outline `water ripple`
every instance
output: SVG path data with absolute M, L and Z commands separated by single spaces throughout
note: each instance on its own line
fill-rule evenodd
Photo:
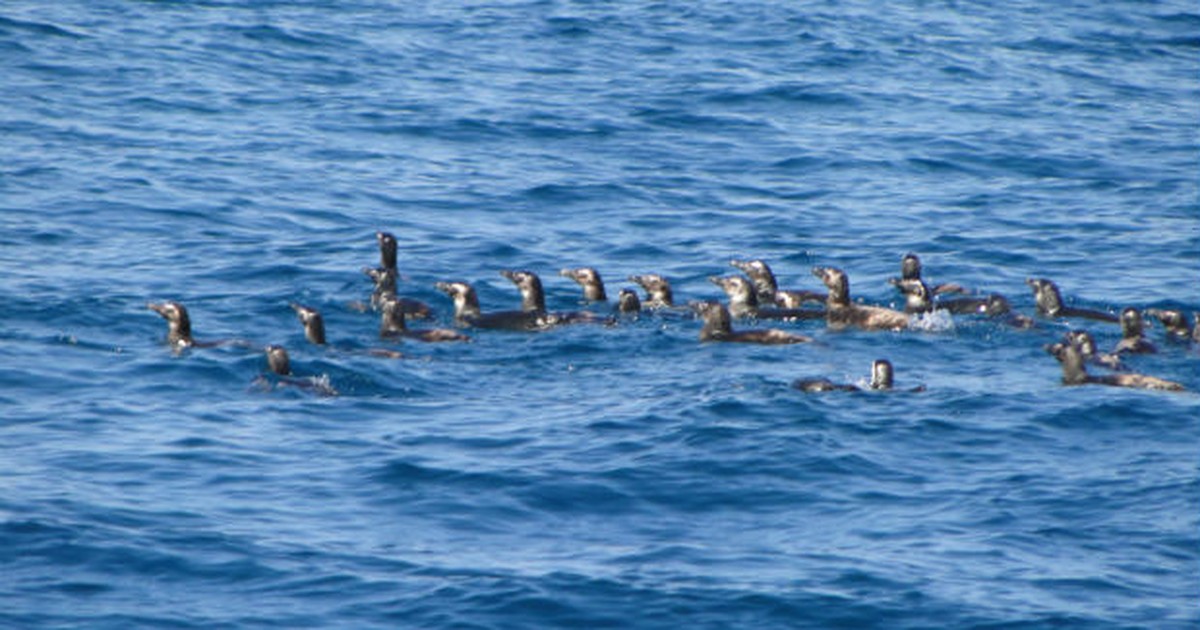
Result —
M 787 289 L 822 290 L 813 265 L 843 266 L 860 303 L 900 306 L 889 282 L 906 251 L 921 255 L 927 279 L 1005 295 L 1019 314 L 1034 315 L 1028 276 L 1054 278 L 1069 304 L 1117 313 L 1126 306 L 1200 311 L 1197 160 L 1196 11 L 1178 0 L 1093 7 L 1025 2 L 904 6 L 841 0 L 828 3 L 421 3 L 285 1 L 253 3 L 11 4 L 0 18 L 0 49 L 8 60 L 0 97 L 7 159 L 0 169 L 0 428 L 6 449 L 0 469 L 0 624 L 16 627 L 806 627 L 990 627 L 1189 628 L 1197 625 L 1197 350 L 1148 327 L 1159 353 L 1125 357 L 1132 370 L 1184 382 L 1185 395 L 1061 384 L 1061 369 L 1041 347 L 1082 326 L 1107 350 L 1122 337 L 1118 325 L 1038 316 L 1030 329 L 972 315 L 929 315 L 905 332 L 830 331 L 821 321 L 735 321 L 735 328 L 778 327 L 816 338 L 795 348 L 699 342 L 696 317 L 684 308 L 531 334 L 471 329 L 467 345 L 381 340 L 363 267 L 379 264 L 374 232 L 389 230 L 400 240 L 398 293 L 433 305 L 435 317 L 412 328 L 455 326 L 437 280 L 470 280 L 486 311 L 518 308 L 519 293 L 497 271 L 521 267 L 541 274 L 549 308 L 611 314 L 614 302 L 588 305 L 559 268 L 590 265 L 602 272 L 612 299 L 634 273 L 666 275 L 680 304 L 722 297 L 708 277 L 733 273 L 730 258 L 764 258 Z M 186 302 L 197 339 L 238 342 L 173 352 L 149 300 Z M 863 385 L 877 358 L 894 363 L 898 391 L 803 393 L 789 386 L 799 376 Z M 321 310 L 330 344 L 307 343 L 290 302 Z M 268 374 L 263 346 L 282 343 L 291 354 L 292 378 Z

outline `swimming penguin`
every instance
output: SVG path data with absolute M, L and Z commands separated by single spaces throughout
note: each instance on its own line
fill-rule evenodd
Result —
M 370 303 L 372 308 L 377 308 L 382 297 L 386 295 L 393 295 L 396 293 L 398 272 L 393 268 L 381 268 L 363 267 L 362 272 L 366 275 L 371 278 L 375 286 L 372 294 Z
M 583 323 L 596 323 L 602 320 L 594 314 L 586 311 L 572 312 L 549 312 L 546 308 L 543 286 L 538 275 L 532 271 L 516 270 L 503 270 L 499 273 L 516 285 L 522 296 L 522 311 L 535 313 L 539 314 L 539 325 L 543 328 L 566 324 Z
M 1027 329 L 1035 326 L 1036 322 L 1027 316 L 1012 311 L 1010 302 L 1003 296 L 999 294 L 991 294 L 983 298 L 982 304 L 979 304 L 977 312 L 1017 328 Z M 969 300 L 975 298 L 963 298 Z
M 598 271 L 590 267 L 583 267 L 571 269 L 562 269 L 559 275 L 572 279 L 583 288 L 583 300 L 593 302 L 602 302 L 607 300 L 604 283 Z
M 1097 384 L 1122 387 L 1174 391 L 1184 391 L 1185 387 L 1179 383 L 1151 376 L 1127 373 L 1092 376 L 1087 373 L 1084 364 L 1084 358 L 1079 349 L 1068 339 L 1063 342 L 1044 346 L 1045 350 L 1052 355 L 1062 364 L 1062 381 L 1064 385 Z
M 887 281 L 897 288 L 905 296 L 905 305 L 904 312 L 911 314 L 928 313 L 934 311 L 934 305 L 930 291 L 927 285 L 920 279 L 903 279 L 891 278 Z
M 887 359 L 877 359 L 872 363 L 871 378 L 868 386 L 869 390 L 892 390 L 894 385 L 894 370 L 892 364 Z M 840 391 L 861 391 L 858 386 L 850 384 L 836 384 L 826 378 L 811 378 L 809 379 L 798 379 L 793 383 L 793 387 L 807 392 Z M 925 387 L 921 385 L 906 391 L 919 392 L 924 391 Z
M 1200 313 L 1195 313 L 1196 327 L 1190 326 L 1182 310 L 1151 308 L 1146 310 L 1146 314 L 1154 317 L 1160 321 L 1165 327 L 1168 339 L 1175 341 L 1200 341 Z
M 193 347 L 202 348 L 208 348 L 226 345 L 232 345 L 246 347 L 251 346 L 248 342 L 237 340 L 197 341 L 192 336 L 190 317 L 187 309 L 181 303 L 174 301 L 167 301 L 160 303 L 148 303 L 147 308 L 155 312 L 168 321 L 168 344 L 177 350 Z
M 405 320 L 405 316 L 399 301 L 393 297 L 385 297 L 380 305 L 381 317 L 380 336 L 386 338 L 404 337 L 427 342 L 469 341 L 470 337 L 457 331 L 445 329 L 413 330 L 408 329 Z
M 764 308 L 760 307 L 756 291 L 748 280 L 739 276 L 711 276 L 709 281 L 721 288 L 729 299 L 728 309 L 733 317 L 738 318 L 748 317 L 762 319 L 789 319 L 793 320 L 808 319 L 822 319 L 826 316 L 824 310 L 808 309 L 783 309 L 770 307 Z
M 849 292 L 849 281 L 844 271 L 830 267 L 814 267 L 812 273 L 824 283 L 829 291 L 827 302 L 827 321 L 830 328 L 841 329 L 852 326 L 868 330 L 900 330 L 909 327 L 910 319 L 908 314 L 882 307 L 856 305 L 851 302 Z
M 1033 321 L 1026 317 L 1013 313 L 1010 302 L 1002 295 L 993 293 L 985 296 L 944 299 L 940 299 L 935 302 L 937 308 L 943 308 L 955 314 L 978 314 L 992 317 L 1009 316 L 1012 324 L 1024 327 L 1032 325 Z
M 329 384 L 328 379 L 323 377 L 319 378 L 314 377 L 298 378 L 292 375 L 289 356 L 285 348 L 278 345 L 269 345 L 265 349 L 269 370 L 277 376 L 277 385 L 295 387 L 324 396 L 337 396 L 338 392 Z M 270 382 L 260 377 L 256 382 L 270 388 Z
M 862 391 L 858 386 L 851 384 L 845 384 L 835 383 L 826 378 L 821 377 L 819 378 L 810 378 L 798 379 L 792 383 L 792 388 L 807 392 L 850 391 Z
M 458 325 L 489 329 L 526 330 L 538 330 L 542 328 L 541 320 L 544 314 L 534 311 L 504 311 L 489 313 L 482 313 L 476 291 L 469 283 L 458 281 L 451 282 L 436 282 L 435 287 L 453 300 L 455 311 L 454 319 Z
M 185 348 L 197 345 L 192 336 L 190 318 L 187 310 L 182 304 L 172 301 L 168 301 L 161 303 L 148 303 L 146 307 L 155 312 L 168 321 L 168 335 L 167 340 L 170 345 L 176 348 Z
M 1068 307 L 1064 305 L 1059 289 L 1054 282 L 1043 278 L 1029 278 L 1025 281 L 1033 290 L 1038 313 L 1045 316 L 1054 317 L 1077 317 L 1109 322 L 1118 322 L 1119 318 L 1109 313 L 1086 309 Z
M 1065 338 L 1077 349 L 1086 362 L 1110 369 L 1123 371 L 1127 369 L 1119 355 L 1099 352 L 1093 336 L 1087 330 L 1072 330 L 1065 334 Z
M 305 337 L 311 344 L 323 346 L 327 345 L 325 328 L 323 317 L 320 312 L 313 308 L 296 303 L 290 303 L 291 307 L 296 313 L 305 330 Z M 371 356 L 387 358 L 404 358 L 401 353 L 386 349 L 369 349 L 362 351 Z
M 1122 330 L 1122 338 L 1112 352 L 1116 354 L 1125 353 L 1137 354 L 1155 353 L 1158 349 L 1144 337 L 1144 323 L 1140 312 L 1136 308 L 1128 307 L 1120 313 L 1120 322 Z
M 291 376 L 290 360 L 287 352 L 282 346 L 274 345 L 270 345 L 265 348 L 269 368 L 273 373 L 283 376 Z
M 296 313 L 305 330 L 305 336 L 308 341 L 316 345 L 326 345 L 325 327 L 323 321 L 323 317 L 316 309 L 296 303 L 291 303 L 290 306 Z
M 803 343 L 813 341 L 808 337 L 775 329 L 736 331 L 732 330 L 730 313 L 724 305 L 718 302 L 702 302 L 694 304 L 694 308 L 703 319 L 704 323 L 699 335 L 700 341 L 711 341 L 753 343 L 772 345 Z
M 543 313 L 546 311 L 543 285 L 536 273 L 525 271 L 501 270 L 499 274 L 514 283 L 520 292 L 522 297 L 521 310 L 528 312 L 539 312 Z
M 622 288 L 618 294 L 618 304 L 617 309 L 619 313 L 626 314 L 638 314 L 641 310 L 641 303 L 636 292 L 630 289 Z
M 1033 321 L 1027 317 L 1011 312 L 1011 305 L 1003 295 L 995 294 L 978 297 L 969 297 L 933 300 L 931 290 L 921 279 L 903 279 L 891 278 L 887 281 L 898 288 L 905 297 L 905 312 L 912 314 L 932 312 L 934 310 L 945 310 L 954 314 L 977 314 L 1001 319 L 1006 323 L 1018 327 L 1027 328 L 1033 325 Z
M 905 254 L 902 258 L 901 263 L 901 280 L 913 280 L 922 281 L 922 264 L 916 254 L 910 252 Z M 929 285 L 931 295 L 939 295 L 949 293 L 970 293 L 970 291 L 958 284 L 952 283 Z
M 922 279 L 903 279 L 891 278 L 887 281 L 897 288 L 905 297 L 905 312 L 910 314 L 931 312 L 935 310 L 944 310 L 954 314 L 992 314 L 987 311 L 999 304 L 1007 305 L 1007 301 L 997 301 L 997 297 L 1003 300 L 1002 296 L 993 295 L 984 297 L 976 297 L 933 300 L 934 292 Z
M 408 298 L 396 297 L 398 272 L 395 268 L 375 268 L 365 267 L 361 270 L 374 281 L 375 285 L 371 298 L 371 308 L 378 309 L 384 298 L 393 297 L 399 302 L 402 311 L 407 319 L 427 319 L 433 316 L 433 310 L 426 304 L 420 301 Z
M 674 307 L 673 294 L 669 283 L 663 276 L 656 274 L 629 275 L 629 281 L 636 283 L 646 291 L 647 296 L 644 302 L 644 307 L 654 309 Z
M 872 365 L 872 374 L 869 386 L 871 390 L 893 390 L 894 384 L 894 369 L 892 363 L 885 359 L 876 359 Z M 922 392 L 926 389 L 924 385 L 920 385 L 904 390 L 910 392 Z
M 825 294 L 813 291 L 799 290 L 780 290 L 775 276 L 765 261 L 756 259 L 747 261 L 731 260 L 730 265 L 744 272 L 754 285 L 757 298 L 760 304 L 772 304 L 784 308 L 799 308 L 806 302 L 813 302 L 824 303 L 827 298 Z

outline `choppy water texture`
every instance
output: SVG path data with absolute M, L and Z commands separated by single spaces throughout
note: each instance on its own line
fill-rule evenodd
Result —
M 470 345 L 399 344 L 400 361 L 356 351 L 378 346 L 376 315 L 348 307 L 370 293 L 360 267 L 376 263 L 375 230 L 399 236 L 402 294 L 432 303 L 447 326 L 450 303 L 432 284 L 448 278 L 475 282 L 485 309 L 515 308 L 518 295 L 497 270 L 526 267 L 543 275 L 552 309 L 578 308 L 579 288 L 556 273 L 562 266 L 595 265 L 616 293 L 630 273 L 662 272 L 681 300 L 718 298 L 707 276 L 731 272 L 730 257 L 766 258 L 787 287 L 818 289 L 813 264 L 845 267 L 862 302 L 891 305 L 901 254 L 921 254 L 928 277 L 1007 295 L 1021 313 L 1033 314 L 1026 276 L 1054 278 L 1073 304 L 1115 311 L 1125 306 L 1200 309 L 1200 15 L 1194 2 L 565 2 L 311 2 L 7 2 L 0 6 L 0 548 L 0 627 L 575 627 L 1190 628 L 1200 623 L 1200 396 L 1060 385 L 1059 365 L 1041 349 L 1072 326 L 1087 326 L 1107 349 L 1120 337 L 1116 325 L 1043 319 L 1031 332 L 961 315 L 902 333 L 829 332 L 818 322 L 778 324 L 818 340 L 789 348 L 700 344 L 694 319 L 670 315 L 532 334 L 479 331 Z M 186 303 L 199 339 L 247 339 L 256 344 L 172 353 L 148 300 Z M 1152 327 L 1159 354 L 1128 358 L 1131 368 L 1200 388 L 1197 348 L 1171 343 Z M 898 386 L 927 392 L 804 394 L 788 386 L 799 376 L 861 383 L 880 356 L 896 364 Z M 261 383 L 267 342 L 288 346 L 297 375 L 326 378 L 341 396 Z M 324 311 L 333 348 L 306 345 L 290 301 Z

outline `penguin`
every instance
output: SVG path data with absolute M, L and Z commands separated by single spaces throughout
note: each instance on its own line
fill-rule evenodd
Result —
M 812 273 L 824 283 L 829 291 L 827 302 L 826 317 L 829 328 L 842 329 L 852 326 L 868 330 L 902 330 L 909 326 L 910 316 L 905 313 L 881 307 L 856 305 L 850 301 L 849 290 L 849 281 L 844 271 L 830 267 L 814 267 Z
M 1133 354 L 1142 354 L 1157 353 L 1157 348 L 1144 337 L 1144 324 L 1141 313 L 1135 308 L 1127 307 L 1120 313 L 1120 322 L 1122 330 L 1122 338 L 1117 344 L 1113 351 L 1114 354 L 1128 353 Z
M 630 289 L 622 288 L 618 294 L 618 304 L 617 309 L 620 314 L 636 314 L 641 312 L 641 302 L 636 292 Z
M 157 313 L 168 322 L 168 344 L 177 349 L 196 346 L 197 343 L 192 336 L 190 317 L 186 308 L 181 303 L 173 301 L 167 301 L 160 303 L 148 303 L 147 308 Z
M 905 312 L 911 314 L 927 313 L 936 310 L 945 310 L 954 314 L 977 314 L 995 318 L 1016 327 L 1027 328 L 1034 324 L 1033 320 L 1021 315 L 1013 313 L 1008 299 L 999 294 L 991 294 L 980 297 L 969 297 L 932 300 L 933 291 L 920 279 L 903 279 L 891 278 L 887 281 L 898 288 L 905 297 Z
M 291 303 L 290 306 L 296 313 L 304 328 L 306 340 L 315 345 L 326 345 L 326 337 L 323 317 L 320 312 L 313 308 L 296 303 Z
M 1130 373 L 1112 374 L 1101 376 L 1093 376 L 1088 374 L 1084 366 L 1084 356 L 1069 338 L 1060 343 L 1044 345 L 1044 349 L 1058 360 L 1062 367 L 1062 384 L 1070 386 L 1089 384 L 1096 384 L 1119 387 L 1175 391 L 1185 391 L 1186 389 L 1182 384 L 1156 377 Z
M 920 259 L 916 254 L 909 252 L 902 257 L 901 264 L 901 280 L 911 280 L 922 281 L 922 265 Z M 930 291 L 931 295 L 940 295 L 950 293 L 956 293 L 967 294 L 971 292 L 959 284 L 953 283 L 930 285 Z
M 568 311 L 558 312 L 548 312 L 545 303 L 545 296 L 543 286 L 538 275 L 532 271 L 518 270 L 503 270 L 499 273 L 516 285 L 522 296 L 521 310 L 527 312 L 538 314 L 540 327 L 546 328 L 559 325 L 579 323 L 597 323 L 602 320 L 593 313 L 585 311 L 572 312 Z
M 571 269 L 562 269 L 559 275 L 572 279 L 582 287 L 584 300 L 590 302 L 602 302 L 607 301 L 604 283 L 598 271 L 590 267 L 582 267 Z
M 434 286 L 454 301 L 454 319 L 457 325 L 485 329 L 520 330 L 531 331 L 543 328 L 541 321 L 543 313 L 522 310 L 485 313 L 481 311 L 476 291 L 469 283 L 458 281 L 439 281 Z
M 824 319 L 826 314 L 824 310 L 808 309 L 785 309 L 768 307 L 764 308 L 759 306 L 758 295 L 754 288 L 748 280 L 739 276 L 711 276 L 709 281 L 721 288 L 726 294 L 729 300 L 728 310 L 734 318 L 781 319 L 797 320 L 806 319 Z
M 265 350 L 269 371 L 275 375 L 276 383 L 279 387 L 290 386 L 314 393 L 321 396 L 330 397 L 339 395 L 338 391 L 329 384 L 327 377 L 309 377 L 299 378 L 292 375 L 289 356 L 285 348 L 278 345 L 267 345 Z M 271 388 L 272 382 L 260 376 L 255 382 L 267 389 Z
M 384 338 L 395 338 L 400 337 L 419 340 L 425 342 L 433 342 L 470 341 L 470 337 L 457 331 L 445 329 L 411 330 L 407 328 L 401 303 L 393 296 L 388 296 L 383 299 L 380 306 L 381 317 L 380 336 Z
M 893 390 L 894 384 L 894 368 L 890 361 L 883 359 L 877 359 L 872 363 L 871 378 L 868 386 L 868 390 L 884 391 Z M 862 391 L 858 386 L 851 384 L 837 384 L 825 378 L 807 378 L 794 381 L 791 387 L 807 392 L 844 391 Z M 907 390 L 913 392 L 920 392 L 925 391 L 924 384 Z
M 656 274 L 629 275 L 629 281 L 636 283 L 646 291 L 646 299 L 643 304 L 647 308 L 654 309 L 669 308 L 674 306 L 673 296 L 670 284 L 663 276 Z
M 897 288 L 905 298 L 904 312 L 910 314 L 917 314 L 933 312 L 934 308 L 931 292 L 927 285 L 921 279 L 903 279 L 891 278 L 887 281 Z
M 894 386 L 894 368 L 891 362 L 885 359 L 876 359 L 872 365 L 872 374 L 869 386 L 871 390 L 893 390 Z M 904 390 L 910 392 L 922 392 L 926 390 L 925 385 L 920 385 Z
M 1075 317 L 1115 323 L 1119 322 L 1119 318 L 1109 313 L 1087 309 L 1073 308 L 1064 305 L 1059 288 L 1054 282 L 1043 278 L 1029 278 L 1025 281 L 1033 290 L 1038 313 L 1044 316 L 1053 317 Z
M 291 307 L 296 313 L 299 320 L 304 327 L 306 340 L 315 345 L 327 346 L 325 327 L 323 317 L 317 309 L 296 303 L 290 303 Z M 401 353 L 386 349 L 369 349 L 364 351 L 367 355 L 387 358 L 404 358 Z
M 371 278 L 375 284 L 370 303 L 372 309 L 378 310 L 383 300 L 388 297 L 395 298 L 399 303 L 402 311 L 407 319 L 416 320 L 430 319 L 433 315 L 433 309 L 421 301 L 397 296 L 397 282 L 398 272 L 393 268 L 377 268 L 363 267 L 362 272 Z
M 1127 369 L 1117 354 L 1099 352 L 1093 336 L 1085 330 L 1071 330 L 1064 336 L 1080 353 L 1086 362 L 1113 370 L 1123 371 Z
M 184 305 L 176 301 L 166 301 L 159 303 L 148 303 L 147 308 L 155 312 L 168 322 L 168 331 L 167 342 L 177 352 L 186 348 L 211 348 L 220 346 L 231 345 L 241 347 L 252 347 L 251 343 L 240 340 L 232 340 L 198 341 L 193 337 L 189 312 Z
M 1181 341 L 1185 342 L 1192 341 L 1200 342 L 1200 313 L 1195 313 L 1196 327 L 1190 326 L 1183 311 L 1172 309 L 1162 309 L 1152 308 L 1146 310 L 1146 314 L 1154 317 L 1162 323 L 1166 330 L 1168 339 L 1175 341 Z
M 800 308 L 806 302 L 824 303 L 828 297 L 824 294 L 818 292 L 803 290 L 779 290 L 776 278 L 772 270 L 765 261 L 757 259 L 745 261 L 735 259 L 730 261 L 730 265 L 745 273 L 754 285 L 759 304 L 775 305 L 780 307 L 793 309 Z
M 734 331 L 731 326 L 731 317 L 727 308 L 719 302 L 700 302 L 693 306 L 704 321 L 699 337 L 700 341 L 710 341 L 752 343 L 775 345 L 811 342 L 812 338 L 775 329 Z
M 265 349 L 269 369 L 274 373 L 281 376 L 291 376 L 290 359 L 288 353 L 282 346 L 274 345 L 268 345 Z

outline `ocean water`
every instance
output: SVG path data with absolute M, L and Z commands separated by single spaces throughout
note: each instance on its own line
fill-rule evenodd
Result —
M 1019 313 L 1034 314 L 1027 276 L 1054 278 L 1071 304 L 1115 312 L 1126 306 L 1200 310 L 1200 8 L 1188 1 L 669 2 L 308 0 L 29 2 L 0 3 L 0 628 L 1196 628 L 1200 614 L 1200 349 L 1148 332 L 1159 353 L 1126 358 L 1131 369 L 1185 383 L 1188 394 L 1060 385 L 1060 367 L 1041 347 L 1082 326 L 1108 349 L 1121 337 L 1115 324 L 1043 318 L 1029 331 L 973 316 L 931 316 L 905 332 L 830 332 L 820 321 L 772 324 L 816 339 L 794 347 L 699 343 L 697 322 L 682 311 L 532 333 L 475 330 L 466 345 L 380 341 L 376 314 L 353 308 L 368 297 L 378 229 L 400 240 L 400 292 L 435 307 L 439 326 L 452 324 L 439 279 L 473 282 L 485 310 L 515 309 L 519 296 L 498 270 L 521 268 L 541 273 L 551 309 L 588 309 L 560 267 L 594 265 L 614 297 L 631 273 L 661 272 L 682 301 L 721 298 L 708 276 L 733 273 L 730 258 L 767 259 L 786 288 L 819 289 L 812 265 L 844 267 L 857 300 L 893 306 L 900 255 L 919 253 L 928 278 L 1006 295 Z M 197 338 L 252 342 L 172 353 L 150 300 L 187 304 Z M 900 391 L 804 394 L 789 385 L 808 376 L 862 384 L 874 358 L 891 359 Z M 266 375 L 264 344 L 287 346 L 299 383 L 325 382 L 337 397 Z M 289 303 L 304 302 L 324 312 L 331 346 L 308 345 Z M 379 346 L 404 352 L 400 360 L 370 355 Z

